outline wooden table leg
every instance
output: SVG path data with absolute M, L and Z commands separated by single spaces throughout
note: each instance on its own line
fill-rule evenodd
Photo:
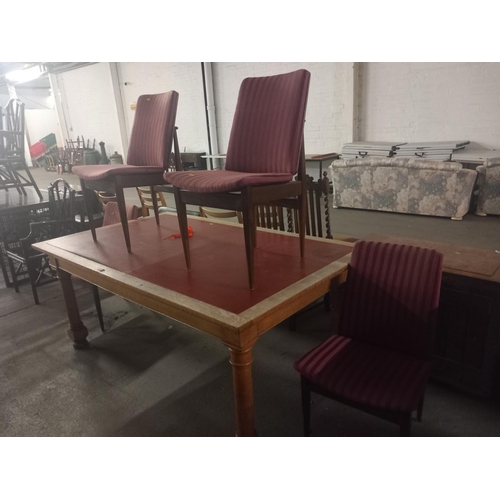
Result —
M 230 352 L 230 362 L 232 366 L 233 378 L 233 385 L 235 409 L 237 436 L 243 437 L 248 436 L 255 436 L 254 413 L 253 385 L 252 380 L 252 371 L 251 366 L 253 361 L 252 352 L 252 346 L 242 350 L 228 345 Z
M 81 320 L 77 302 L 73 286 L 71 274 L 59 268 L 57 270 L 67 311 L 69 322 L 69 328 L 67 331 L 68 335 L 73 342 L 74 349 L 84 349 L 89 347 L 89 343 L 86 339 L 89 332 Z

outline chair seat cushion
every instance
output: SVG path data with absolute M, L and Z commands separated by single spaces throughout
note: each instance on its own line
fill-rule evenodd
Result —
M 340 396 L 356 403 L 367 405 L 379 409 L 386 409 L 406 412 L 416 410 L 424 392 L 425 384 L 431 371 L 431 362 L 427 360 L 379 348 L 367 343 L 341 336 L 334 335 L 322 344 L 302 357 L 294 363 L 295 369 L 304 377 L 329 392 L 334 396 Z
M 217 193 L 233 191 L 238 191 L 248 186 L 259 186 L 273 184 L 281 184 L 286 183 L 292 180 L 293 175 L 288 173 L 251 173 L 223 170 L 217 170 L 211 171 L 201 170 L 203 171 L 169 172 L 165 172 L 164 179 L 176 187 L 194 192 L 207 193 Z
M 74 166 L 71 171 L 80 178 L 87 181 L 100 180 L 119 174 L 123 175 L 157 173 L 163 172 L 163 167 L 155 166 L 138 166 L 119 164 L 109 164 L 105 165 L 86 165 Z

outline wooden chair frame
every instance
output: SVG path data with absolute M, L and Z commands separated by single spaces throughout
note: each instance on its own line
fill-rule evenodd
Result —
M 250 186 L 237 193 L 198 193 L 180 189 L 174 186 L 170 187 L 174 194 L 187 268 L 191 269 L 191 263 L 188 238 L 186 205 L 189 204 L 242 212 L 249 285 L 250 289 L 254 289 L 254 249 L 257 244 L 257 238 L 255 210 L 256 205 L 266 205 L 274 202 L 275 205 L 297 209 L 299 216 L 299 233 L 300 255 L 304 257 L 307 210 L 307 188 L 305 178 L 305 164 L 304 143 L 303 138 L 299 158 L 297 180 L 293 180 L 285 184 L 258 186 Z M 159 213 L 155 206 L 155 216 L 159 226 Z
M 43 197 L 30 171 L 25 158 L 25 124 L 24 103 L 17 99 L 12 99 L 7 103 L 5 115 L 6 127 L 5 131 L 0 125 L 0 165 L 3 167 L 0 174 L 2 181 L 0 185 L 2 189 L 14 188 L 21 194 L 26 195 L 25 187 L 30 186 L 34 187 L 37 194 L 42 201 Z
M 154 186 L 167 184 L 163 177 L 164 170 L 152 173 L 128 174 L 114 174 L 108 178 L 100 180 L 90 181 L 81 180 L 81 185 L 87 210 L 87 213 L 91 213 L 92 201 L 91 194 L 91 190 L 113 192 L 116 194 L 116 200 L 119 206 L 120 216 L 124 236 L 128 252 L 131 253 L 131 246 L 130 237 L 126 212 L 126 207 L 124 195 L 125 188 L 149 185 L 152 191 Z M 174 148 L 175 154 L 179 159 L 178 165 L 180 165 L 180 156 L 177 135 L 177 127 L 174 127 L 173 138 Z M 94 242 L 97 242 L 96 228 L 93 220 L 89 216 L 89 224 Z M 170 151 L 165 151 L 165 156 L 164 165 L 168 166 L 170 162 Z M 158 210 L 156 202 L 155 214 Z

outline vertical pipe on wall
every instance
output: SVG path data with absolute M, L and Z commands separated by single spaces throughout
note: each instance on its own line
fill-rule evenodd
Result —
M 64 78 L 62 73 L 54 74 L 49 73 L 49 79 L 56 105 L 57 112 L 61 127 L 62 135 L 65 140 L 71 140 L 71 133 L 73 130 L 64 87 Z
M 219 155 L 216 118 L 215 101 L 213 87 L 212 62 L 203 62 L 202 67 L 206 109 L 207 125 L 209 144 L 209 154 L 214 155 Z M 212 169 L 219 169 L 219 160 L 215 159 L 212 159 Z
M 56 111 L 60 132 L 61 137 L 63 138 L 63 142 L 62 147 L 66 146 L 65 142 L 70 139 L 70 135 L 68 129 L 66 118 L 63 107 L 62 101 L 62 97 L 59 86 L 58 80 L 56 74 L 49 73 L 48 75 L 51 89 L 55 104 Z
M 347 107 L 349 124 L 348 131 L 348 138 L 347 142 L 354 142 L 359 140 L 359 111 L 358 113 L 360 85 L 359 79 L 360 77 L 359 72 L 361 63 L 356 62 L 352 62 L 350 68 L 348 75 L 348 79 L 349 91 L 348 91 L 346 107 Z
M 126 159 L 128 151 L 128 138 L 125 119 L 124 106 L 125 105 L 122 94 L 118 72 L 118 63 L 110 61 L 109 66 L 111 77 L 114 98 L 121 140 L 123 158 Z

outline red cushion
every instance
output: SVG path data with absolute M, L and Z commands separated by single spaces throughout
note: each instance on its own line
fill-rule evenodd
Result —
M 235 172 L 224 170 L 218 170 L 210 171 L 200 170 L 202 171 L 182 172 L 165 172 L 164 179 L 171 184 L 180 188 L 195 192 L 206 193 L 214 193 L 221 192 L 238 191 L 247 186 L 257 186 L 273 184 L 282 184 L 291 181 L 293 177 L 292 174 L 284 173 L 253 173 Z
M 81 179 L 89 181 L 95 180 L 99 180 L 107 178 L 117 174 L 125 175 L 136 174 L 160 173 L 164 170 L 162 166 L 158 167 L 152 166 L 138 166 L 118 164 L 110 164 L 106 165 L 86 165 L 76 166 L 72 168 L 72 172 Z
M 295 362 L 294 367 L 304 377 L 335 395 L 376 408 L 400 411 L 413 411 L 417 408 L 424 392 L 425 385 L 431 370 L 431 361 L 383 349 L 364 342 L 341 336 L 335 335 Z

